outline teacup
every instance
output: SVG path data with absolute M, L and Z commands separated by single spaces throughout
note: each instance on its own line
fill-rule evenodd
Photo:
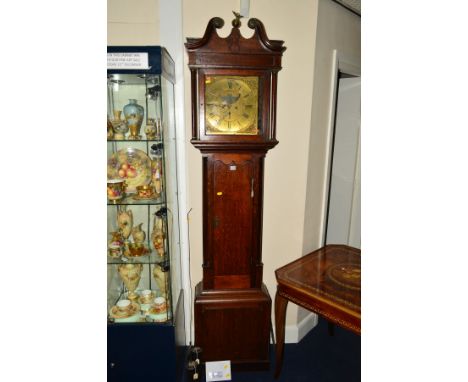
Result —
M 109 179 L 111 180 L 107 180 L 107 198 L 112 201 L 119 200 L 123 198 L 124 197 L 125 189 L 125 183 L 124 179 Z
M 149 198 L 153 196 L 154 194 L 154 189 L 152 185 L 144 185 L 140 186 L 137 186 L 136 189 L 139 197 L 144 198 Z
M 144 303 L 150 304 L 151 302 L 151 298 L 153 297 L 152 292 L 151 290 L 144 290 L 141 292 L 141 296 L 140 300 L 143 304 Z
M 129 310 L 131 306 L 131 301 L 129 300 L 121 300 L 119 301 L 118 301 L 116 305 L 117 305 L 118 310 L 122 312 L 125 312 Z
M 156 311 L 161 313 L 166 311 L 166 301 L 164 297 L 156 297 L 154 300 L 154 308 Z
M 121 256 L 122 254 L 122 246 L 118 244 L 111 244 L 108 246 L 109 250 L 109 255 L 112 257 L 116 258 Z

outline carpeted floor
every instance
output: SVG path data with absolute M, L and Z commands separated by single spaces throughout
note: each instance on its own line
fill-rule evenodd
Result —
M 232 381 L 239 382 L 267 382 L 271 381 L 284 382 L 355 382 L 360 381 L 361 367 L 361 338 L 351 332 L 335 326 L 333 337 L 328 335 L 327 321 L 319 318 L 319 324 L 297 344 L 286 344 L 285 349 L 282 373 L 276 381 L 273 376 L 274 372 L 274 349 L 273 345 L 270 353 L 271 363 L 270 370 L 265 372 L 232 372 Z M 203 365 L 199 381 L 205 382 L 204 369 Z M 192 380 L 188 378 L 184 381 Z

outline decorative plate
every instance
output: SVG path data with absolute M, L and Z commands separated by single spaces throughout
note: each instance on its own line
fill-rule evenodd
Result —
M 108 179 L 113 179 L 120 178 L 124 179 L 127 185 L 126 190 L 127 193 L 136 193 L 136 186 L 148 185 L 151 181 L 151 160 L 144 151 L 130 147 L 128 148 L 119 150 L 109 158 L 107 168 L 107 175 Z
M 115 319 L 122 319 L 131 317 L 139 313 L 140 309 L 140 307 L 137 303 L 133 302 L 132 302 L 128 309 L 124 311 L 121 311 L 117 306 L 113 306 L 110 311 L 110 316 Z

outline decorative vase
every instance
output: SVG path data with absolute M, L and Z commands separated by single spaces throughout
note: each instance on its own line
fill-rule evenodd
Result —
M 133 301 L 139 298 L 135 291 L 140 281 L 143 264 L 120 264 L 118 267 L 118 271 L 121 278 L 124 284 L 128 291 L 128 299 Z
M 152 171 L 152 181 L 157 197 L 159 197 L 162 192 L 162 157 L 160 156 L 155 156 L 151 163 Z
M 121 120 L 121 115 L 122 111 L 120 110 L 114 110 L 113 112 L 114 118 L 111 122 L 114 132 L 114 139 L 117 140 L 123 140 L 125 139 L 125 135 L 128 131 L 129 130 L 125 122 L 126 121 Z
M 118 212 L 118 219 L 117 217 L 118 226 L 125 240 L 128 240 L 129 237 L 133 227 L 133 214 L 131 210 L 126 211 L 126 206 L 122 206 L 121 210 L 119 211 Z
M 158 287 L 161 296 L 166 298 L 167 300 L 166 278 L 166 273 L 162 271 L 161 267 L 159 265 L 155 264 L 153 270 L 153 276 Z
M 146 236 L 146 234 L 142 229 L 142 227 L 143 223 L 141 223 L 132 229 L 132 235 L 133 239 L 136 244 L 143 244 L 145 240 Z
M 127 125 L 130 130 L 130 136 L 127 138 L 130 140 L 140 140 L 141 136 L 139 135 L 141 126 L 143 121 L 144 113 L 144 108 L 138 104 L 136 99 L 129 99 L 129 104 L 124 106 L 123 110 Z
M 112 124 L 108 117 L 107 120 L 107 140 L 112 140 L 114 137 L 114 129 Z
M 156 123 L 154 119 L 153 118 L 149 118 L 147 122 L 144 130 L 146 135 L 146 138 L 150 140 L 156 138 L 156 134 L 157 130 L 156 127 Z
M 156 123 L 156 138 L 157 140 L 161 140 L 162 136 L 162 123 L 160 118 L 157 118 Z
M 151 234 L 151 239 L 154 247 L 160 257 L 164 257 L 165 253 L 164 238 L 165 240 L 164 225 L 164 217 L 165 213 L 162 209 L 155 213 L 152 233 Z

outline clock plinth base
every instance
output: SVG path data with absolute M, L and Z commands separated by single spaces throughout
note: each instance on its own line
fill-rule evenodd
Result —
M 196 287 L 195 294 L 195 344 L 203 349 L 201 356 L 203 362 L 210 361 L 231 360 L 233 370 L 269 370 L 269 345 L 271 306 L 271 299 L 265 286 L 260 289 L 203 290 L 201 281 Z

